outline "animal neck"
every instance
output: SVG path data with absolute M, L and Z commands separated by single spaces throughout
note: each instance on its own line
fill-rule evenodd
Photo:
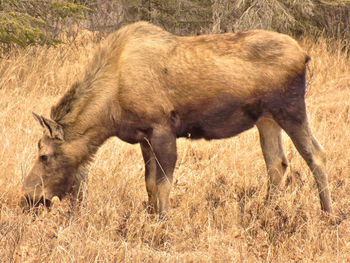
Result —
M 71 145 L 70 149 L 72 156 L 76 156 L 78 163 L 82 164 L 91 159 L 98 149 L 108 138 L 117 134 L 117 126 L 116 122 L 119 118 L 119 110 L 117 103 L 112 103 L 113 93 L 106 93 L 106 90 L 114 90 L 108 85 L 113 85 L 113 89 L 116 84 L 108 82 L 105 78 L 100 77 L 98 73 L 91 74 L 87 74 L 82 82 L 78 82 L 74 84 L 51 110 L 51 118 L 63 126 L 65 139 L 68 145 Z
M 90 161 L 101 145 L 110 137 L 116 135 L 116 125 L 110 109 L 110 104 L 108 101 L 104 101 L 99 98 L 95 98 L 95 99 L 103 102 L 96 107 L 96 101 L 85 102 L 81 108 L 82 109 L 72 107 L 73 111 L 67 114 L 65 119 L 59 123 L 63 126 L 65 141 L 72 146 L 72 156 L 76 156 L 78 164 L 83 164 Z
M 96 127 L 91 127 L 86 130 L 83 134 L 70 134 L 71 139 L 67 140 L 67 147 L 66 145 L 67 154 L 73 158 L 75 163 L 79 166 L 84 165 L 90 162 L 94 156 L 98 149 L 111 135 L 111 134 L 107 127 L 95 126 Z
M 93 155 L 101 144 L 110 137 L 116 134 L 116 125 L 115 120 L 118 119 L 118 115 L 117 106 L 110 101 L 114 94 L 107 96 L 105 91 L 108 87 L 104 81 L 105 79 L 89 80 L 90 77 L 85 77 L 84 81 L 75 83 L 66 93 L 55 106 L 51 107 L 51 118 L 63 127 L 65 140 L 69 143 L 77 143 L 81 148 L 85 144 L 88 150 L 89 156 Z

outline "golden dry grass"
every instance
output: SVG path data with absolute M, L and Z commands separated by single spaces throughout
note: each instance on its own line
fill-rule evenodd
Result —
M 321 39 L 317 44 L 305 40 L 303 44 L 312 57 L 309 69 L 313 76 L 308 87 L 307 100 L 309 117 L 313 131 L 328 153 L 328 169 L 335 215 L 339 217 L 337 224 L 332 223 L 321 213 L 317 191 L 312 175 L 285 133 L 283 139 L 289 166 L 278 198 L 265 207 L 264 202 L 267 179 L 256 128 L 234 138 L 210 142 L 178 140 L 178 158 L 174 185 L 171 195 L 171 208 L 168 220 L 160 222 L 152 215 L 146 214 L 142 203 L 146 198 L 143 163 L 139 146 L 126 144 L 115 138 L 108 141 L 101 148 L 91 166 L 88 185 L 88 193 L 79 209 L 72 208 L 66 200 L 53 208 L 50 213 L 44 211 L 37 217 L 22 213 L 17 204 L 19 200 L 23 175 L 29 171 L 36 155 L 36 143 L 41 134 L 40 128 L 31 116 L 32 111 L 48 116 L 50 107 L 83 71 L 96 45 L 91 40 L 78 48 L 60 47 L 55 49 L 39 48 L 16 52 L 8 58 L 0 61 L 0 262 L 335 262 L 350 262 L 350 158 L 350 112 L 350 60 L 341 51 L 342 43 L 329 43 Z

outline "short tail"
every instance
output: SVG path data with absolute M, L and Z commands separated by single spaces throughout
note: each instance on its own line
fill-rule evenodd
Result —
M 312 58 L 308 55 L 306 55 L 305 60 L 305 64 L 307 64 L 311 59 Z

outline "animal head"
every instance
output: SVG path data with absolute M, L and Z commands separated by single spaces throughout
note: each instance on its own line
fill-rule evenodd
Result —
M 72 145 L 65 141 L 64 130 L 62 126 L 56 122 L 33 113 L 34 118 L 39 122 L 43 129 L 43 134 L 38 143 L 38 156 L 29 174 L 25 177 L 23 185 L 24 192 L 25 194 L 21 201 L 21 206 L 24 208 L 29 208 L 34 207 L 41 203 L 49 207 L 52 198 L 56 196 L 61 198 L 67 193 L 74 192 L 74 188 L 80 186 L 80 182 L 77 178 L 76 174 L 80 165 L 72 153 Z

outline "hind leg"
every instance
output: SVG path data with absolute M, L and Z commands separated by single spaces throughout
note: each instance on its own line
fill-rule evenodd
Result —
M 302 124 L 294 123 L 288 123 L 284 128 L 285 130 L 292 140 L 298 151 L 302 156 L 308 165 L 313 174 L 318 188 L 321 206 L 322 210 L 331 213 L 331 204 L 326 173 L 325 172 L 326 154 L 322 147 L 315 138 L 312 134 L 306 119 Z
M 287 166 L 287 161 L 283 151 L 281 139 L 281 128 L 274 120 L 266 118 L 260 118 L 256 124 L 259 131 L 260 138 L 260 142 L 262 150 L 266 165 L 268 176 L 269 177 L 268 181 L 266 199 L 267 201 L 271 196 L 279 185 L 286 170 Z
M 284 129 L 291 139 L 299 152 L 308 165 L 314 176 L 318 188 L 321 206 L 322 210 L 331 213 L 331 203 L 326 173 L 325 172 L 326 157 L 325 152 L 312 133 L 309 126 L 306 113 L 305 102 L 303 96 L 295 97 L 291 104 L 287 99 L 284 104 L 284 108 L 279 108 L 279 110 L 274 112 L 274 118 L 279 125 Z
M 325 171 L 325 164 L 326 160 L 325 153 L 321 146 L 317 141 L 310 130 L 307 118 L 305 100 L 305 70 L 304 73 L 297 77 L 291 82 L 289 83 L 288 87 L 284 93 L 275 94 L 275 96 L 270 98 L 267 104 L 268 108 L 274 119 L 279 125 L 289 136 L 299 152 L 308 165 L 314 176 L 318 189 L 320 200 L 322 210 L 331 213 L 331 202 L 328 187 L 327 177 Z

